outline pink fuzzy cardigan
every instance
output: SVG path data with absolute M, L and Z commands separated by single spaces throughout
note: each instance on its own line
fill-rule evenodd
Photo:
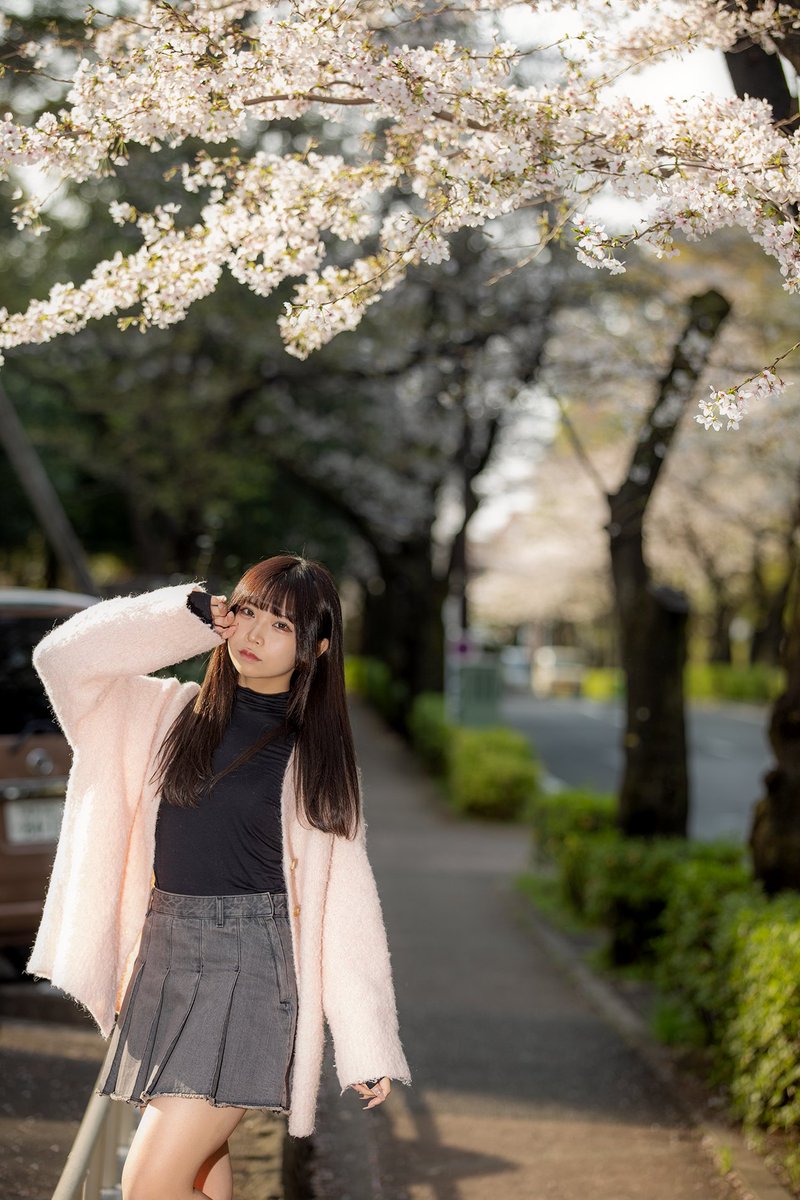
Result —
M 199 684 L 149 674 L 216 647 L 221 637 L 185 606 L 195 582 L 99 601 L 51 630 L 33 649 L 33 662 L 73 752 L 62 826 L 39 929 L 26 969 L 31 975 L 48 979 L 90 1011 L 105 1039 L 109 1037 L 135 961 L 152 883 L 158 794 L 149 781 L 161 743 L 173 719 L 199 692 Z M 298 992 L 298 1014 L 288 1133 L 299 1138 L 314 1131 L 327 1019 L 333 1040 L 336 1071 L 342 1094 L 350 1084 L 385 1075 L 410 1085 L 411 1077 L 400 1041 L 390 959 L 380 901 L 366 850 L 366 822 L 362 819 L 354 841 L 300 823 L 292 780 L 294 750 L 286 768 L 282 793 L 283 855 Z

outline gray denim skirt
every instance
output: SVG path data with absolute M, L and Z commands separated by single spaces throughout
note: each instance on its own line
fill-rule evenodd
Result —
M 202 1096 L 215 1106 L 262 1109 L 288 1115 L 290 1108 L 290 1082 L 297 1018 L 297 995 L 287 895 L 284 891 L 216 896 L 171 893 L 152 887 L 139 950 L 112 1032 L 97 1093 L 140 1106 L 156 1095 Z

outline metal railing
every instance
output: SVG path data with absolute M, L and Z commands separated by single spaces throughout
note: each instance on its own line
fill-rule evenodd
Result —
M 141 1115 L 140 1111 L 130 1104 L 99 1095 L 94 1088 L 59 1180 L 53 1193 L 52 1200 L 121 1200 L 121 1175 L 126 1156 Z M 101 1068 L 94 1086 L 100 1086 Z

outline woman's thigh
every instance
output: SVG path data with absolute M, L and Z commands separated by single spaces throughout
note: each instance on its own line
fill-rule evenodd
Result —
M 212 1200 L 232 1200 L 233 1192 L 233 1174 L 229 1145 L 227 1141 L 209 1156 L 201 1167 L 194 1181 L 194 1188 Z
M 247 1111 L 242 1108 L 216 1107 L 200 1097 L 156 1096 L 147 1103 L 126 1159 L 122 1177 L 123 1200 L 172 1200 L 173 1195 L 180 1198 L 191 1195 L 195 1180 L 201 1167 L 226 1141 Z

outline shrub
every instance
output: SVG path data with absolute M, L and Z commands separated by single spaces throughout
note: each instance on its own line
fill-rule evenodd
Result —
M 383 660 L 369 656 L 348 655 L 345 664 L 345 680 L 347 689 L 364 697 L 395 728 L 400 727 L 408 697 L 408 688 L 406 684 L 392 676 L 390 668 Z
M 688 843 L 683 838 L 666 838 L 650 839 L 618 837 L 610 840 L 597 838 L 589 859 L 585 901 L 588 918 L 608 927 L 609 933 L 608 956 L 614 964 L 621 965 L 654 958 L 654 942 L 661 932 L 661 918 L 670 892 L 674 868 L 688 853 Z
M 553 793 L 535 792 L 524 814 L 531 824 L 538 854 L 541 859 L 559 860 L 564 841 L 569 834 L 585 834 L 615 828 L 617 801 L 615 795 L 576 788 Z
M 723 961 L 715 950 L 714 942 L 721 909 L 727 897 L 735 893 L 759 894 L 760 890 L 743 859 L 742 849 L 733 847 L 734 861 L 722 861 L 694 853 L 692 858 L 674 866 L 670 891 L 661 921 L 663 933 L 654 947 L 657 958 L 656 982 L 663 991 L 679 998 L 702 1028 L 707 1042 L 712 1042 L 717 1035 L 722 1015 L 720 1007 L 724 990 Z
M 785 686 L 785 674 L 782 668 L 759 663 L 741 667 L 726 663 L 689 663 L 685 671 L 686 694 L 694 699 L 705 698 L 767 703 L 775 700 Z
M 447 781 L 450 801 L 456 811 L 499 819 L 514 819 L 523 811 L 529 794 L 538 786 L 539 770 L 528 739 L 524 734 L 502 727 L 473 728 L 457 726 L 453 729 Z
M 347 691 L 354 694 L 363 695 L 365 691 L 364 677 L 365 673 L 365 658 L 359 655 L 347 654 L 344 660 L 345 684 Z
M 800 1121 L 800 895 L 784 893 L 772 899 L 742 895 L 728 897 L 721 911 L 714 948 L 726 972 L 726 986 L 722 997 L 724 1017 L 721 1047 L 730 1082 L 731 1098 L 736 1112 L 749 1124 L 784 1129 L 796 1128 Z
M 624 696 L 625 690 L 625 679 L 624 672 L 619 667 L 606 667 L 604 668 L 591 668 L 586 671 L 583 678 L 581 691 L 583 696 L 594 700 L 603 701 Z
M 615 830 L 611 829 L 590 834 L 567 833 L 558 848 L 557 859 L 563 895 L 568 904 L 583 918 L 589 919 L 587 896 L 589 881 L 596 869 L 595 858 L 601 859 L 605 851 L 609 852 L 622 841 L 621 834 Z
M 681 838 L 626 838 L 614 830 L 608 829 L 589 834 L 568 834 L 562 843 L 558 859 L 565 898 L 585 919 L 606 927 L 609 933 L 607 958 L 616 965 L 655 960 L 658 952 L 658 940 L 663 932 L 662 918 L 673 888 L 675 871 L 682 862 L 692 858 L 704 862 L 732 863 L 741 859 L 741 848 L 730 842 L 693 843 Z
M 727 663 L 692 662 L 687 664 L 685 671 L 686 695 L 693 699 L 721 699 L 762 703 L 772 703 L 785 688 L 785 673 L 781 667 L 758 663 L 742 667 Z M 625 678 L 621 668 L 604 667 L 587 669 L 582 684 L 582 694 L 592 699 L 604 701 L 623 696 L 625 692 Z
M 441 776 L 447 771 L 448 753 L 453 733 L 454 725 L 447 719 L 444 694 L 434 692 L 425 692 L 417 695 L 412 703 L 407 720 L 407 725 L 413 747 L 430 771 Z

